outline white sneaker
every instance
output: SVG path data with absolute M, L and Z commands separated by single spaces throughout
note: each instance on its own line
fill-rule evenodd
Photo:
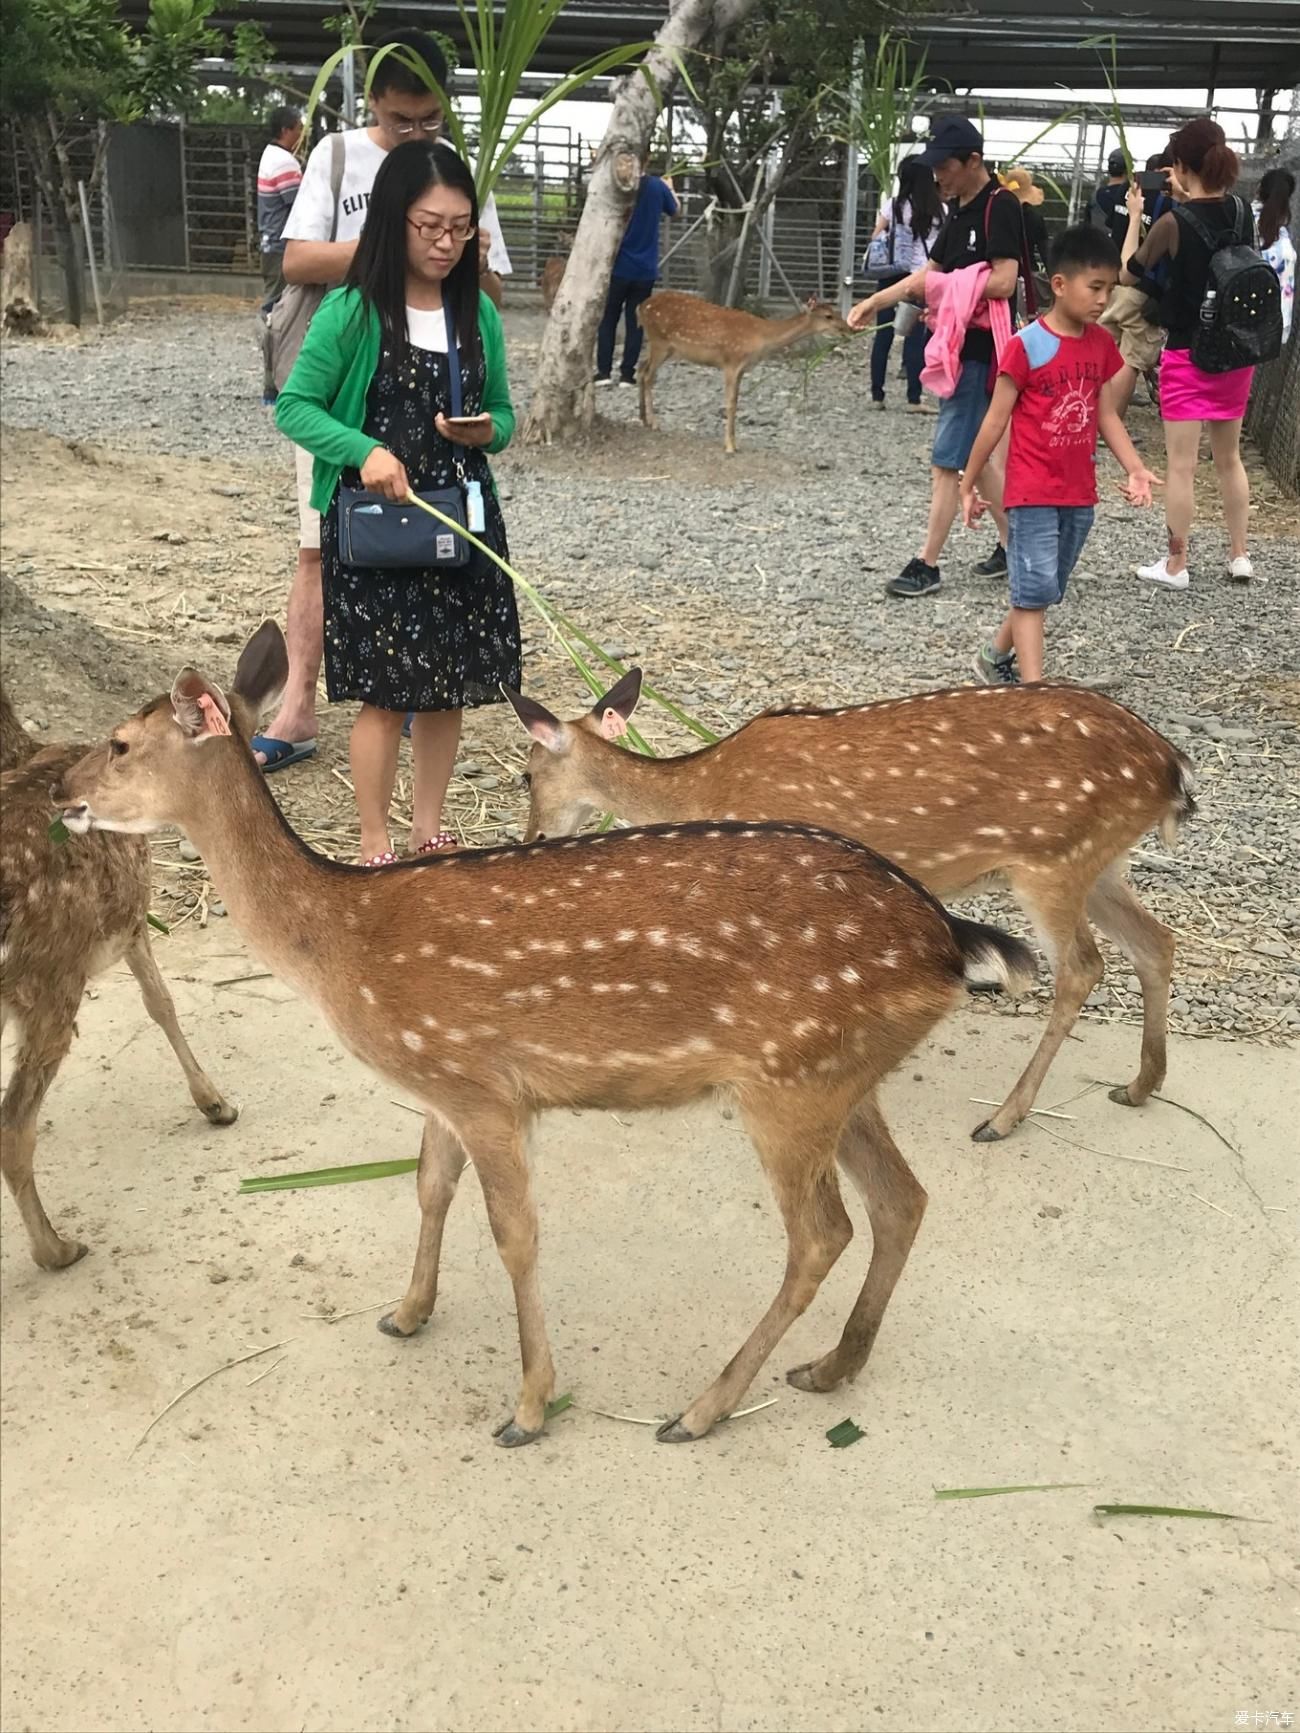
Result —
M 1238 583 L 1247 583 L 1255 576 L 1252 562 L 1248 556 L 1242 555 L 1230 559 L 1228 569 L 1231 580 Z
M 1173 589 L 1181 590 L 1189 587 L 1190 577 L 1187 569 L 1173 575 L 1167 570 L 1167 555 L 1154 564 L 1135 568 L 1136 575 L 1141 579 Z

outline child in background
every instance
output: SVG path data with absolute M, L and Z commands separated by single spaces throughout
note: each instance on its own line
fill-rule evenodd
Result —
M 963 522 L 971 526 L 986 508 L 974 483 L 1011 422 L 1004 502 L 1009 522 L 1008 561 L 1011 607 L 994 637 L 977 655 L 974 668 L 984 683 L 1010 685 L 1043 679 L 1044 611 L 1061 601 L 1093 522 L 1097 493 L 1095 467 L 1098 432 L 1128 474 L 1123 491 L 1132 505 L 1150 505 L 1151 487 L 1161 480 L 1145 468 L 1122 424 L 1111 382 L 1123 367 L 1115 341 L 1096 325 L 1116 283 L 1120 264 L 1118 251 L 1108 233 L 1089 224 L 1063 230 L 1050 249 L 1052 310 L 1017 333 L 1004 352 L 992 399 L 961 480 Z

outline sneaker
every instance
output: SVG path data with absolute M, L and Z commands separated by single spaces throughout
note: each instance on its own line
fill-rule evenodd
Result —
M 940 567 L 929 564 L 918 557 L 913 557 L 898 576 L 885 585 L 886 593 L 897 597 L 917 597 L 937 591 L 941 585 Z
M 1231 581 L 1238 583 L 1249 583 L 1255 575 L 1253 565 L 1249 557 L 1244 555 L 1232 558 L 1229 562 L 1228 570 Z
M 937 415 L 937 407 L 924 400 L 914 401 L 909 401 L 907 405 L 907 412 L 916 415 Z
M 1178 590 L 1186 589 L 1190 582 L 1190 575 L 1187 570 L 1174 574 L 1168 573 L 1166 556 L 1154 564 L 1135 568 L 1136 575 L 1143 580 Z
M 636 389 L 636 380 L 620 377 L 618 384 L 618 388 L 622 390 L 629 390 Z
M 1018 668 L 1014 649 L 1004 655 L 998 653 L 989 645 L 984 645 L 977 653 L 973 662 L 974 672 L 983 684 L 993 686 L 1013 686 L 1021 684 L 1021 677 Z
M 594 376 L 594 385 L 598 387 L 607 387 L 613 384 L 612 376 L 606 375 L 600 375 L 598 374 Z
M 972 568 L 974 575 L 993 578 L 1002 578 L 1007 575 L 1008 567 L 1007 550 L 1000 542 L 989 556 L 975 564 Z
M 870 401 L 869 408 L 874 411 L 884 411 L 886 408 L 886 400 L 882 397 L 873 397 Z

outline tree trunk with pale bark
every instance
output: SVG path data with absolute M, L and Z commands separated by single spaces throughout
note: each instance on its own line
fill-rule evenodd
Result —
M 671 0 L 669 15 L 644 63 L 649 79 L 638 71 L 625 79 L 615 95 L 606 132 L 595 163 L 570 259 L 543 337 L 531 407 L 523 429 L 526 441 L 548 443 L 576 435 L 589 427 L 593 417 L 592 364 L 595 336 L 602 316 L 612 267 L 622 237 L 628 209 L 637 189 L 653 127 L 664 98 L 678 75 L 678 58 L 732 31 L 756 0 Z
M 33 282 L 32 230 L 30 224 L 20 221 L 11 228 L 4 242 L 3 269 L 0 278 L 0 323 L 4 330 L 24 335 L 34 335 L 40 330 L 41 322 Z

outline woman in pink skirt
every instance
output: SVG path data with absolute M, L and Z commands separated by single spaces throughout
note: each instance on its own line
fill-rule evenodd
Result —
M 1213 254 L 1199 228 L 1203 226 L 1220 245 L 1239 237 L 1244 211 L 1245 238 L 1254 243 L 1254 220 L 1245 201 L 1230 194 L 1241 167 L 1220 126 L 1207 116 L 1193 120 L 1171 136 L 1173 197 L 1201 222 L 1194 228 L 1177 209 L 1161 214 L 1140 246 L 1142 194 L 1133 189 L 1128 196 L 1129 228 L 1123 255 L 1127 267 L 1120 280 L 1141 283 L 1163 259 L 1169 261 L 1167 281 L 1160 302 L 1159 321 L 1168 334 L 1160 365 L 1160 405 L 1167 455 L 1166 510 L 1168 545 L 1166 554 L 1154 564 L 1136 568 L 1139 578 L 1180 590 L 1189 586 L 1188 542 L 1193 516 L 1193 489 L 1203 423 L 1207 423 L 1230 543 L 1228 574 L 1234 582 L 1247 583 L 1255 575 L 1247 551 L 1249 484 L 1240 453 L 1240 436 L 1253 376 L 1252 366 L 1219 373 L 1205 373 L 1190 359 Z

